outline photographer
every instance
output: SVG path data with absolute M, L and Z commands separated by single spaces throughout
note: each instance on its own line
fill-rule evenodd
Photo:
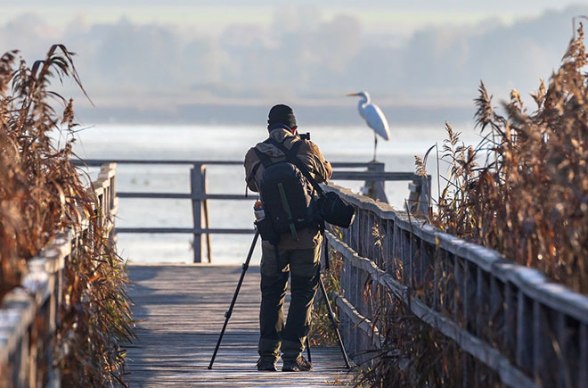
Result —
M 321 243 L 322 239 L 317 222 L 301 223 L 297 204 L 295 200 L 289 200 L 288 196 L 293 191 L 285 180 L 283 187 L 277 177 L 281 196 L 276 199 L 288 213 L 290 221 L 288 232 L 283 232 L 273 217 L 271 223 L 266 223 L 275 233 L 275 237 L 265 238 L 262 231 L 261 287 L 262 297 L 260 312 L 260 338 L 258 347 L 259 359 L 256 367 L 261 371 L 276 371 L 276 364 L 282 351 L 283 371 L 309 371 L 312 365 L 302 357 L 305 340 L 309 330 L 311 309 L 318 282 Z M 284 105 L 276 105 L 269 111 L 268 124 L 269 138 L 247 151 L 244 164 L 248 189 L 261 193 L 262 204 L 265 208 L 265 217 L 278 213 L 271 208 L 272 200 L 262 186 L 269 181 L 264 171 L 268 172 L 274 165 L 288 163 L 293 170 L 285 155 L 283 147 L 295 154 L 307 168 L 313 178 L 319 183 L 327 181 L 332 176 L 332 166 L 324 158 L 318 147 L 308 139 L 298 136 L 296 120 L 291 107 Z M 312 210 L 313 186 L 302 176 L 299 182 L 304 193 L 311 198 L 308 209 Z M 286 321 L 284 321 L 283 305 L 290 273 L 291 301 Z M 295 227 L 292 219 L 297 219 Z

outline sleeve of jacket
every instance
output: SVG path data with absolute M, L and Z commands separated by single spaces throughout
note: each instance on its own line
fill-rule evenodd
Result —
M 303 160 L 318 183 L 326 182 L 331 178 L 332 174 L 332 166 L 324 157 L 318 146 L 312 142 L 306 140 L 304 145 L 306 145 L 299 156 Z
M 261 162 L 260 161 L 252 147 L 247 153 L 245 157 L 244 163 L 245 171 L 245 178 L 247 186 L 251 191 L 257 192 L 259 191 L 256 184 L 255 177 L 251 175 L 254 171 L 256 165 Z

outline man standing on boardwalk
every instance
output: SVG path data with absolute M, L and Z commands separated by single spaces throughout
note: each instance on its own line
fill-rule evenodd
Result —
M 283 366 L 282 370 L 294 372 L 311 370 L 311 364 L 302 355 L 310 326 L 311 309 L 319 278 L 320 250 L 322 239 L 318 225 L 314 224 L 296 231 L 279 234 L 278 242 L 273 244 L 266 240 L 262 241 L 261 276 L 260 338 L 258 347 L 259 359 L 256 367 L 261 371 L 276 371 L 276 364 L 282 351 Z M 248 188 L 256 192 L 260 191 L 265 166 L 270 164 L 287 160 L 283 147 L 289 150 L 294 149 L 296 155 L 318 183 L 327 181 L 332 176 L 332 166 L 325 159 L 318 147 L 308 139 L 304 139 L 298 135 L 296 119 L 291 108 L 285 105 L 276 105 L 269 111 L 268 126 L 269 136 L 267 140 L 258 144 L 247 152 L 244 163 Z M 284 322 L 283 306 L 290 272 L 291 301 L 286 321 Z M 304 188 L 309 193 L 313 192 L 312 186 L 307 181 Z

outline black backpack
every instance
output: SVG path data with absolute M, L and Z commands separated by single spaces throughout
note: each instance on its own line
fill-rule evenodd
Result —
M 258 187 L 265 214 L 265 225 L 258 225 L 262 238 L 276 243 L 280 234 L 289 233 L 297 240 L 297 231 L 306 228 L 318 226 L 315 208 L 315 199 L 305 176 L 295 164 L 286 156 L 284 160 L 272 161 L 269 156 L 256 149 L 254 149 L 264 168 Z M 295 155 L 302 144 L 302 140 L 293 144 L 288 154 Z M 270 143 L 277 144 L 271 138 Z M 271 228 L 271 231 L 265 230 Z

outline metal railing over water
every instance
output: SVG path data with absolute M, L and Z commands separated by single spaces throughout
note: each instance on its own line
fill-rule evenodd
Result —
M 191 200 L 193 227 L 116 227 L 116 233 L 140 234 L 193 234 L 193 262 L 198 263 L 202 262 L 205 255 L 208 262 L 212 262 L 210 234 L 254 234 L 254 228 L 210 228 L 208 201 L 226 200 L 232 201 L 247 200 L 251 201 L 257 193 L 247 197 L 243 194 L 237 194 L 209 193 L 207 186 L 207 166 L 243 166 L 243 161 L 199 160 L 165 160 L 91 159 L 77 164 L 92 167 L 100 166 L 106 163 L 114 163 L 122 165 L 169 166 L 190 166 L 190 193 L 158 192 L 117 192 L 118 198 L 141 199 L 182 199 Z M 373 187 L 375 195 L 385 201 L 384 181 L 406 181 L 410 182 L 411 195 L 409 199 L 409 205 L 425 213 L 429 206 L 430 190 L 430 177 L 422 177 L 410 172 L 386 172 L 384 164 L 377 162 L 360 163 L 356 162 L 336 162 L 332 164 L 334 169 L 332 180 L 357 181 L 364 181 Z M 207 254 L 203 254 L 205 247 Z

